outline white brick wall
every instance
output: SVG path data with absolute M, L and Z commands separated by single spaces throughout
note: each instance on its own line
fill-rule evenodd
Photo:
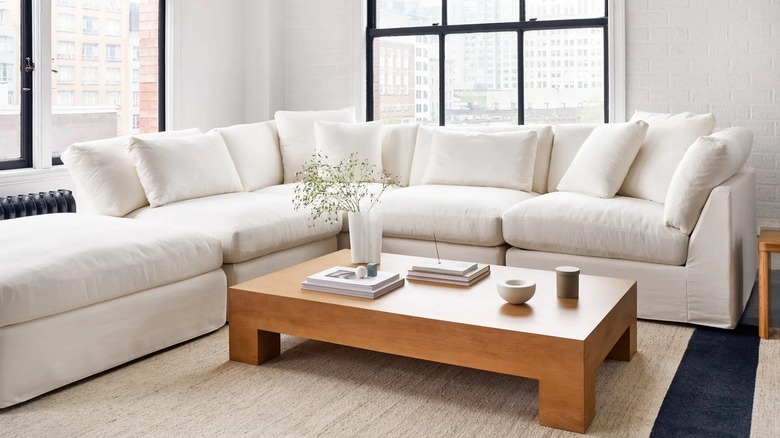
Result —
M 714 113 L 720 126 L 742 125 L 750 128 L 755 136 L 753 150 L 748 164 L 756 169 L 758 182 L 757 197 L 759 226 L 780 226 L 780 0 L 681 0 L 669 1 L 647 0 L 627 0 L 627 42 L 627 115 L 638 109 L 663 112 L 693 111 Z
M 363 101 L 355 94 L 360 88 L 361 75 L 359 73 L 362 61 L 365 57 L 362 45 L 355 42 L 360 41 L 355 34 L 355 29 L 360 29 L 360 24 L 355 22 L 355 0 L 285 0 L 286 77 L 286 110 L 307 110 L 332 109 L 350 106 Z M 358 107 L 358 120 L 363 115 Z

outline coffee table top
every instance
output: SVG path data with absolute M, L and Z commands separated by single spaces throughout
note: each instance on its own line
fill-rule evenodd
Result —
M 334 266 L 352 266 L 349 250 L 341 250 L 255 279 L 230 287 L 239 290 L 373 310 L 442 321 L 584 341 L 589 335 L 616 305 L 635 285 L 636 281 L 584 275 L 580 275 L 579 299 L 557 299 L 555 272 L 492 265 L 489 276 L 469 288 L 409 281 L 402 287 L 374 300 L 320 292 L 302 290 L 299 285 L 307 276 Z M 511 278 L 527 278 L 537 283 L 535 296 L 524 305 L 513 305 L 505 302 L 497 293 L 496 284 Z M 379 270 L 399 272 L 403 278 L 411 266 L 425 258 L 383 253 Z

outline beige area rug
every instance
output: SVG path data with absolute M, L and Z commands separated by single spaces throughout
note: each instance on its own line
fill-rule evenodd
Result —
M 75 384 L 23 404 L 0 411 L 0 437 L 139 437 L 248 436 L 290 437 L 324 436 L 405 437 L 511 436 L 515 437 L 582 436 L 538 425 L 537 412 L 538 381 L 373 352 L 286 336 L 282 337 L 282 356 L 259 367 L 228 361 L 228 331 L 225 326 L 217 332 Z M 622 437 L 647 437 L 694 329 L 688 327 L 640 321 L 638 328 L 638 352 L 631 362 L 605 361 L 597 376 L 597 412 L 588 435 Z
M 759 350 L 759 361 L 756 373 L 756 379 L 753 406 L 753 412 L 751 426 L 751 437 L 775 437 L 780 436 L 780 329 L 773 327 L 769 340 L 761 340 Z

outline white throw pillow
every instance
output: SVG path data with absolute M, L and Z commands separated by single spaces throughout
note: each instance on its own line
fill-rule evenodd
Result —
M 359 163 L 365 159 L 379 173 L 383 172 L 382 161 L 382 142 L 383 138 L 382 123 L 377 121 L 362 123 L 348 123 L 317 121 L 315 125 L 316 151 L 325 157 L 326 163 L 335 164 L 347 158 L 354 152 Z
M 557 186 L 557 191 L 575 192 L 602 198 L 613 198 L 620 187 L 641 145 L 648 127 L 647 123 L 642 121 L 600 125 L 592 131 L 580 148 Z
M 274 185 L 281 184 L 283 180 L 283 174 L 281 158 L 275 124 L 273 121 L 257 123 L 236 125 L 228 127 L 215 129 L 223 138 L 240 178 L 244 190 L 251 191 Z
M 61 157 L 74 182 L 75 194 L 77 198 L 80 212 L 122 217 L 135 210 L 149 204 L 128 150 L 130 136 L 119 137 L 72 144 L 63 153 Z M 146 139 L 164 137 L 176 137 L 200 134 L 201 130 L 195 128 L 185 130 L 143 134 L 136 137 Z
M 548 176 L 548 191 L 552 192 L 556 191 L 556 187 L 566 172 L 583 143 L 598 125 L 594 124 L 561 124 L 554 127 L 554 139 L 550 159 Z
M 410 172 L 409 185 L 418 185 L 422 183 L 430 158 L 433 133 L 438 130 L 467 132 L 490 133 L 526 131 L 535 131 L 538 137 L 536 151 L 536 157 L 534 167 L 534 178 L 533 191 L 537 193 L 547 193 L 547 174 L 549 169 L 550 157 L 553 141 L 553 131 L 551 125 L 506 125 L 476 126 L 463 126 L 455 125 L 443 127 L 422 126 L 418 129 Z
M 732 127 L 698 139 L 689 147 L 672 177 L 664 207 L 664 220 L 666 225 L 674 227 L 687 234 L 692 232 L 712 189 L 724 182 L 739 171 L 745 164 L 749 156 L 754 136 L 750 130 L 740 127 Z
M 132 137 L 129 147 L 130 154 L 135 164 L 138 175 L 151 207 L 156 207 L 177 201 L 231 192 L 242 191 L 240 179 L 226 146 L 220 134 L 216 132 L 185 137 L 144 139 L 139 137 Z
M 531 191 L 533 184 L 534 166 L 538 136 L 535 131 L 520 131 L 488 134 L 473 132 L 438 130 L 433 133 L 430 161 L 423 178 L 423 184 L 438 184 L 506 188 L 525 191 Z
M 397 179 L 397 184 L 401 186 L 407 186 L 409 185 L 412 162 L 418 130 L 420 125 L 416 124 L 405 124 L 383 125 L 382 162 L 384 171 Z
M 642 120 L 648 123 L 649 127 L 644 141 L 631 167 L 619 192 L 623 195 L 645 199 L 661 203 L 665 202 L 667 192 L 673 173 L 684 155 L 686 150 L 698 137 L 709 135 L 715 127 L 715 117 L 711 114 L 695 114 L 689 113 L 671 114 L 651 113 L 636 111 L 630 121 Z
M 318 111 L 277 111 L 274 116 L 278 131 L 284 174 L 284 183 L 291 183 L 297 181 L 295 174 L 300 171 L 304 163 L 311 158 L 315 151 L 316 138 L 314 128 L 315 122 L 320 121 L 355 123 L 356 119 L 354 106 L 338 110 Z

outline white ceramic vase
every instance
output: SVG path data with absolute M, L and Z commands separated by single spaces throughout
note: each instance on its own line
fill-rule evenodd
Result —
M 352 263 L 380 263 L 382 238 L 382 219 L 381 212 L 377 209 L 372 209 L 368 211 L 356 212 L 348 212 L 348 219 L 350 238 L 350 243 Z

